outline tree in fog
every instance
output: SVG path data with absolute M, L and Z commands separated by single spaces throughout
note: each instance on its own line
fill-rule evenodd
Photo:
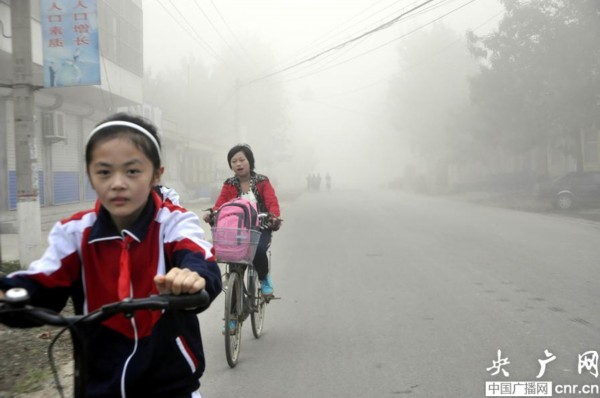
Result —
M 207 120 L 217 113 L 219 96 L 210 76 L 210 68 L 199 58 L 191 56 L 177 64 L 173 64 L 167 69 L 156 72 L 146 71 L 144 81 L 144 102 L 161 109 L 163 118 L 171 128 L 176 129 L 178 134 L 200 141 L 210 139 L 210 130 L 207 124 Z
M 453 150 L 456 146 L 457 136 L 462 133 L 453 129 L 456 125 L 454 121 L 456 109 L 468 101 L 468 75 L 477 72 L 477 62 L 467 51 L 465 39 L 456 32 L 443 25 L 436 25 L 431 31 L 421 32 L 403 42 L 399 50 L 401 63 L 398 68 L 397 76 L 391 84 L 389 95 L 390 112 L 397 135 L 396 139 L 402 143 L 410 145 L 412 153 L 422 160 L 421 164 L 439 164 L 442 170 L 446 162 L 453 157 Z M 433 181 L 444 185 L 444 181 Z
M 241 141 L 246 141 L 254 148 L 263 148 L 265 153 L 270 154 L 275 149 L 283 151 L 285 144 L 286 103 L 282 86 L 277 80 L 272 79 L 249 84 L 263 74 L 269 61 L 273 58 L 270 49 L 263 45 L 254 43 L 252 47 L 252 58 L 241 59 L 239 54 L 223 53 L 215 63 L 210 64 L 197 57 L 190 57 L 170 67 L 155 74 L 147 71 L 144 83 L 144 96 L 146 102 L 158 107 L 163 111 L 163 119 L 170 121 L 177 128 L 177 133 L 192 139 L 212 145 L 228 148 Z M 268 163 L 268 155 L 261 159 L 262 164 Z M 254 60 L 260 60 L 261 64 L 256 64 Z
M 561 149 L 565 154 L 575 159 L 579 170 L 583 169 L 582 139 L 595 135 L 598 141 L 597 130 L 600 120 L 600 3 L 596 0 L 567 1 L 557 0 L 502 0 L 507 12 L 495 33 L 480 37 L 470 33 L 470 50 L 483 61 L 481 71 L 471 82 L 471 96 L 479 118 L 487 125 L 488 129 L 474 129 L 475 139 L 497 145 L 514 153 L 522 153 L 537 147 L 545 148 L 552 147 Z
M 257 80 L 257 76 L 264 76 L 259 74 L 248 76 L 245 80 L 241 80 L 237 96 L 237 110 L 238 126 L 242 138 L 246 140 L 260 156 L 260 168 L 264 171 L 273 167 L 285 158 L 285 154 L 289 153 L 288 118 L 288 102 L 287 95 L 280 80 L 276 78 Z M 273 57 L 269 52 L 259 58 L 263 61 L 270 60 L 274 63 Z

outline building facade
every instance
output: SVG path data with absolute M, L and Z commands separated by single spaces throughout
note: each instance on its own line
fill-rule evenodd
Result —
M 42 43 L 40 1 L 31 0 L 33 75 L 33 85 L 40 88 L 35 91 L 35 131 L 36 153 L 32 155 L 36 160 L 36 166 L 39 179 L 39 199 L 42 206 L 58 205 L 92 200 L 96 197 L 86 177 L 83 155 L 83 147 L 87 134 L 96 123 L 119 108 L 143 103 L 143 35 L 141 0 L 97 0 L 101 62 L 101 85 L 89 86 L 43 88 Z M 0 44 L 0 142 L 0 211 L 4 212 L 16 209 L 16 179 L 15 144 L 12 91 L 10 87 L 13 77 L 10 1 L 0 0 L 0 19 L 3 29 Z
M 100 55 L 101 84 L 92 86 L 60 87 L 43 88 L 42 24 L 39 0 L 0 0 L 0 127 L 0 225 L 5 231 L 7 221 L 14 220 L 17 206 L 14 107 L 11 85 L 13 80 L 13 64 L 11 30 L 11 1 L 31 1 L 33 84 L 38 88 L 35 92 L 35 121 L 34 125 L 36 170 L 38 177 L 39 198 L 41 207 L 57 206 L 94 201 L 96 196 L 89 183 L 85 169 L 84 148 L 86 137 L 96 124 L 110 114 L 121 111 L 138 114 L 151 120 L 159 128 L 163 145 L 163 159 L 165 167 L 164 183 L 178 190 L 183 198 L 213 197 L 223 178 L 216 171 L 223 162 L 224 149 L 187 139 L 178 128 L 178 123 L 162 115 L 160 109 L 144 103 L 143 86 L 144 73 L 143 56 L 143 11 L 142 0 L 97 0 L 97 9 Z

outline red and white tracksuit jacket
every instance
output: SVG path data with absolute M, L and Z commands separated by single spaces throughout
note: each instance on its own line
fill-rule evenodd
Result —
M 143 213 L 132 228 L 119 233 L 111 220 L 107 210 L 97 203 L 95 209 L 77 213 L 55 225 L 49 234 L 49 245 L 42 258 L 32 263 L 28 270 L 16 272 L 0 279 L 0 290 L 6 290 L 11 287 L 24 287 L 29 291 L 32 305 L 47 307 L 59 311 L 63 309 L 69 296 L 73 299 L 76 313 L 85 314 L 107 303 L 121 300 L 125 297 L 146 297 L 157 292 L 153 279 L 156 274 L 166 274 L 171 267 L 190 268 L 206 279 L 206 289 L 212 300 L 221 292 L 221 273 L 215 261 L 213 246 L 206 241 L 197 215 L 160 197 L 156 192 L 152 192 Z M 88 359 L 88 397 L 136 396 L 153 397 L 190 397 L 199 387 L 199 379 L 205 367 L 201 336 L 197 313 L 181 311 L 149 311 L 139 311 L 129 320 L 120 314 L 98 325 L 86 326 L 83 331 Z M 12 326 L 33 326 L 13 323 Z M 10 320 L 2 319 L 6 324 L 11 324 Z

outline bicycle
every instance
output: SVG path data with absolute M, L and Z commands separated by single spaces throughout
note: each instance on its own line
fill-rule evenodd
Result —
M 246 255 L 242 258 L 232 259 L 216 250 L 217 262 L 225 264 L 224 283 L 225 300 L 224 323 L 225 349 L 228 365 L 232 368 L 237 365 L 241 344 L 241 333 L 243 322 L 250 316 L 253 335 L 257 339 L 261 337 L 264 325 L 266 306 L 275 296 L 263 294 L 257 272 L 252 262 L 254 258 L 260 237 L 260 230 L 245 230 L 239 229 L 232 233 L 229 229 L 212 227 L 213 244 L 228 246 L 246 244 L 248 249 Z M 273 218 L 267 213 L 259 213 L 258 218 L 262 227 L 269 226 Z M 270 270 L 271 258 L 271 252 L 267 251 L 267 256 Z M 213 216 L 212 209 L 206 209 Z
M 87 359 L 83 345 L 83 340 L 78 328 L 90 324 L 98 324 L 118 314 L 123 314 L 127 317 L 133 317 L 136 310 L 162 310 L 187 309 L 194 308 L 197 313 L 209 308 L 210 300 L 208 293 L 204 290 L 194 294 L 186 295 L 154 295 L 144 298 L 129 299 L 104 305 L 96 310 L 84 315 L 75 315 L 67 316 L 42 307 L 35 307 L 28 304 L 29 296 L 26 290 L 22 288 L 12 288 L 5 292 L 5 298 L 0 299 L 0 315 L 9 315 L 31 321 L 41 326 L 46 325 L 64 327 L 54 338 L 49 347 L 48 354 L 53 375 L 57 389 L 61 397 L 65 396 L 58 375 L 58 371 L 54 365 L 52 353 L 52 346 L 66 329 L 70 332 L 73 350 L 73 397 L 78 398 L 86 397 L 86 389 L 85 376 L 87 372 Z

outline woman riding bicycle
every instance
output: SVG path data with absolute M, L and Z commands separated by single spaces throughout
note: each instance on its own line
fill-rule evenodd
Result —
M 269 270 L 267 251 L 271 243 L 272 231 L 277 231 L 281 224 L 279 203 L 275 191 L 268 178 L 264 175 L 255 173 L 255 162 L 253 153 L 250 147 L 244 144 L 239 144 L 230 149 L 227 156 L 228 165 L 235 174 L 224 182 L 219 196 L 212 209 L 216 211 L 223 204 L 234 198 L 244 198 L 256 203 L 260 212 L 270 213 L 271 219 L 269 225 L 261 231 L 261 235 L 253 263 L 258 274 L 261 283 L 262 293 L 267 296 L 272 295 L 274 291 L 272 279 Z M 205 222 L 212 223 L 211 214 L 207 213 L 203 218 Z

